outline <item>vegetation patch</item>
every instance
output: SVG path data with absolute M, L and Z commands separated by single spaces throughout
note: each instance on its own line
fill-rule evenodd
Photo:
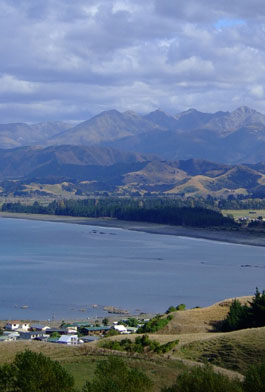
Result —
M 158 331 L 168 325 L 169 321 L 173 320 L 172 319 L 171 315 L 167 316 L 167 318 L 162 318 L 162 316 L 160 315 L 158 315 L 153 318 L 145 323 L 144 324 L 143 326 L 138 329 L 137 333 L 153 333 Z
M 252 300 L 247 304 L 242 305 L 239 301 L 235 299 L 232 303 L 228 314 L 221 327 L 222 331 L 230 331 L 248 328 L 259 327 L 265 326 L 265 290 L 261 294 L 257 288 L 256 292 Z
M 160 344 L 159 342 L 150 339 L 147 335 L 143 335 L 138 337 L 133 341 L 127 338 L 120 341 L 114 340 L 109 340 L 101 343 L 101 347 L 106 348 L 112 350 L 124 351 L 134 353 L 147 353 L 152 352 L 158 354 L 162 354 L 166 353 L 174 348 L 179 342 L 179 340 L 175 340 L 164 344 Z
M 213 368 L 209 366 L 203 367 L 195 367 L 185 371 L 177 377 L 175 384 L 168 388 L 163 389 L 162 392 L 242 392 L 242 386 L 240 381 L 236 379 L 230 379 L 225 375 L 214 372 Z

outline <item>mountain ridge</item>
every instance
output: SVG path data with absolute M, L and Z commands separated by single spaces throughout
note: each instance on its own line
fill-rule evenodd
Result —
M 0 196 L 7 196 L 11 194 L 23 196 L 30 196 L 31 192 L 44 193 L 43 189 L 50 190 L 52 184 L 56 184 L 68 192 L 72 198 L 75 194 L 88 195 L 94 192 L 108 192 L 112 194 L 124 196 L 139 195 L 157 195 L 166 194 L 184 197 L 194 196 L 226 198 L 230 196 L 247 195 L 251 197 L 256 194 L 265 196 L 265 162 L 253 164 L 230 165 L 211 162 L 200 159 L 178 160 L 173 161 L 163 160 L 158 157 L 133 153 L 125 153 L 106 147 L 62 145 L 58 146 L 40 147 L 36 146 L 28 147 L 21 147 L 9 150 L 0 149 Z
M 204 113 L 192 108 L 174 115 L 169 114 L 159 109 L 145 115 L 141 115 L 131 111 L 127 111 L 122 113 L 114 109 L 102 112 L 91 118 L 76 125 L 61 122 L 32 124 L 19 123 L 9 124 L 0 124 L 0 148 L 11 148 L 32 145 L 48 146 L 69 144 L 73 145 L 90 146 L 94 145 L 113 148 L 126 152 L 136 152 L 142 154 L 149 154 L 158 155 L 162 159 L 170 160 L 195 158 L 232 164 L 249 163 L 254 163 L 265 160 L 265 115 L 245 106 L 241 106 L 231 112 Z

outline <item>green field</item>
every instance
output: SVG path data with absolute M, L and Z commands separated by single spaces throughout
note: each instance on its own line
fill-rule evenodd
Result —
M 223 210 L 221 211 L 224 216 L 232 215 L 234 218 L 235 219 L 246 217 L 250 219 L 255 219 L 260 216 L 262 216 L 265 220 L 265 210 L 253 210 L 245 209 L 243 210 Z
M 153 390 L 155 392 L 161 391 L 163 387 L 172 385 L 175 381 L 177 376 L 185 367 L 181 362 L 173 360 L 159 359 L 136 359 L 123 357 L 124 361 L 131 367 L 137 368 L 142 371 L 152 380 L 154 385 Z M 81 389 L 86 380 L 91 380 L 99 360 L 106 360 L 106 355 L 105 357 L 94 355 L 83 358 L 79 358 L 69 362 L 62 362 L 63 367 L 71 374 L 74 376 L 75 384 L 78 389 Z

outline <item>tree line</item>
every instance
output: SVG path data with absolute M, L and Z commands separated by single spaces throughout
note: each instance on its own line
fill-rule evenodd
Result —
M 166 224 L 173 225 L 200 227 L 208 227 L 221 226 L 230 227 L 236 225 L 233 219 L 228 217 L 224 217 L 219 211 L 194 205 L 192 206 L 183 206 L 178 200 L 162 199 L 131 199 L 113 198 L 109 199 L 105 198 L 99 199 L 67 200 L 54 201 L 45 206 L 35 202 L 31 205 L 27 205 L 19 203 L 4 203 L 2 207 L 2 211 L 21 213 L 48 214 L 81 217 L 91 217 L 95 218 L 102 217 L 110 217 L 125 220 Z

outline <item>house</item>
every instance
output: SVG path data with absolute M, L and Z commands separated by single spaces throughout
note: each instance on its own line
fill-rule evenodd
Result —
M 97 327 L 88 327 L 82 328 L 82 332 L 87 334 L 88 335 L 99 335 L 101 336 L 108 332 L 108 331 L 112 328 L 108 326 L 101 326 Z
M 113 329 L 121 333 L 122 334 L 127 334 L 130 332 L 128 332 L 126 327 L 123 325 L 115 325 L 114 324 Z
M 30 328 L 30 327 L 29 323 L 22 323 L 20 327 L 15 330 L 19 332 L 24 332 L 29 330 Z
M 5 325 L 5 329 L 8 330 L 12 331 L 17 330 L 20 326 L 19 321 L 10 321 Z
M 19 332 L 15 331 L 4 331 L 2 336 L 6 336 L 12 338 L 14 338 L 9 340 L 14 340 L 18 339 L 20 335 Z
M 47 328 L 45 332 L 50 335 L 54 334 L 52 333 L 57 333 L 61 335 L 69 333 L 68 332 L 66 328 L 49 328 L 48 330 Z
M 82 338 L 81 338 L 84 343 L 90 343 L 96 341 L 100 339 L 98 336 L 92 336 L 88 335 L 86 336 L 82 336 Z
M 49 337 L 49 335 L 45 334 L 45 332 L 30 331 L 20 332 L 20 337 L 18 338 L 25 340 L 33 340 L 39 338 L 45 338 L 45 339 Z
M 62 335 L 57 342 L 57 343 L 69 345 L 77 345 L 79 344 L 79 340 L 77 335 Z
M 21 329 L 24 331 L 28 331 L 30 328 L 30 324 L 28 323 L 22 323 L 21 325 Z
M 51 328 L 48 326 L 43 325 L 39 324 L 32 324 L 30 328 L 33 331 L 45 331 L 49 329 Z
M 127 332 L 133 334 L 137 332 L 138 328 L 134 327 L 128 327 L 127 325 Z

